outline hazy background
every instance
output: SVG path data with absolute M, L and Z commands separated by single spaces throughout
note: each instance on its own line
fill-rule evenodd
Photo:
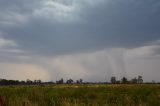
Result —
M 0 0 L 0 78 L 24 80 L 28 78 L 32 80 L 36 79 L 40 79 L 43 81 L 57 80 L 63 77 L 65 79 L 73 78 L 75 80 L 81 78 L 85 81 L 109 81 L 111 76 L 115 76 L 118 78 L 125 76 L 130 79 L 139 75 L 143 76 L 144 81 L 160 81 L 160 4 L 160 0 Z

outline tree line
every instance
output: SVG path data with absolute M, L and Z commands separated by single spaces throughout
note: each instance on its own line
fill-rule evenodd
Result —
M 42 83 L 41 80 L 37 80 L 31 81 L 33 80 L 28 79 L 25 81 L 14 80 L 0 79 L 0 85 L 26 85 L 37 84 L 41 84 Z
M 136 77 L 130 80 L 129 80 L 125 77 L 124 76 L 121 80 L 117 80 L 115 76 L 112 76 L 110 80 L 111 83 L 114 84 L 121 84 L 119 83 L 126 84 L 130 84 L 128 83 L 135 84 L 142 84 L 143 83 L 143 79 L 142 76 L 139 75 L 136 79 Z
M 72 79 L 71 78 L 65 81 L 64 80 L 62 77 L 60 80 L 58 80 L 55 82 L 49 81 L 51 82 L 43 82 L 39 79 L 37 80 L 33 80 L 33 81 L 29 79 L 28 79 L 25 81 L 14 80 L 0 79 L 0 85 L 32 85 L 47 84 L 103 84 L 101 83 L 106 84 L 140 84 L 144 83 L 143 81 L 143 77 L 139 75 L 139 76 L 134 78 L 130 80 L 129 81 L 126 77 L 122 77 L 121 80 L 116 80 L 118 79 L 114 76 L 113 75 L 110 79 L 110 82 L 84 82 L 83 79 L 80 79 L 75 81 Z M 154 81 L 150 82 L 147 83 L 152 83 L 152 84 L 156 82 Z

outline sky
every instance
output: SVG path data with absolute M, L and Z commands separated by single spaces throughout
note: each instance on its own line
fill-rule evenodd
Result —
M 160 0 L 0 0 L 0 78 L 24 80 L 29 79 L 33 80 L 40 79 L 43 81 L 55 81 L 63 78 L 66 80 L 71 78 L 75 80 L 82 78 L 85 81 L 93 81 L 97 82 L 102 81 L 110 81 L 110 76 L 116 76 L 118 80 L 124 76 L 130 79 L 138 76 L 139 75 L 143 76 L 144 81 L 160 81 L 160 4 Z

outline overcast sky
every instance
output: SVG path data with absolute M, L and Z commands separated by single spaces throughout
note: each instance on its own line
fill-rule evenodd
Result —
M 160 81 L 160 4 L 160 0 L 0 0 L 0 78 L 24 80 L 28 78 L 33 80 L 36 79 L 40 79 L 43 81 L 54 81 L 62 78 L 66 79 L 73 78 L 74 80 L 82 78 L 85 81 L 109 81 L 111 76 L 115 76 L 118 78 L 125 76 L 130 79 L 142 74 L 144 81 Z

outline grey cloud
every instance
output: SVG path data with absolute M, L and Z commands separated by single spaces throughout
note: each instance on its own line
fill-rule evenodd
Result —
M 81 21 L 65 22 L 61 22 L 57 21 L 55 17 L 47 19 L 43 18 L 43 16 L 39 17 L 30 16 L 28 23 L 15 27 L 6 27 L 1 30 L 6 33 L 5 37 L 8 39 L 12 39 L 16 41 L 20 45 L 20 49 L 24 49 L 35 54 L 44 55 L 53 55 L 70 53 L 90 51 L 115 47 L 135 47 L 144 45 L 155 40 L 160 39 L 160 20 L 159 22 L 160 17 L 159 12 L 160 14 L 160 2 L 157 0 L 143 0 L 139 1 L 135 0 L 127 0 L 129 1 L 123 0 L 119 1 L 119 0 L 112 1 L 112 0 L 107 1 L 93 6 L 85 4 L 86 5 L 80 4 L 80 10 L 76 10 L 71 14 L 75 14 L 71 18 L 79 17 Z M 20 8 L 23 14 L 28 14 L 32 15 L 34 10 L 38 8 L 41 8 L 42 4 L 35 0 L 33 4 L 38 4 L 33 6 L 21 6 L 26 3 L 28 4 L 32 4 L 32 1 L 22 1 L 14 0 L 14 3 L 2 0 L 0 4 L 5 5 L 4 10 L 11 5 L 15 5 Z M 64 0 L 60 1 L 64 3 Z M 15 10 L 14 12 L 19 12 Z M 68 5 L 66 1 L 65 2 Z
M 32 73 L 38 74 L 38 69 L 42 71 L 42 77 L 52 78 L 52 80 L 57 80 L 61 77 L 66 78 L 64 79 L 72 78 L 76 80 L 79 76 L 86 81 L 109 81 L 110 76 L 114 75 L 118 77 L 130 75 L 130 78 L 140 75 L 143 75 L 145 81 L 159 80 L 159 66 L 160 50 L 159 46 L 160 36 L 160 0 L 84 0 L 10 0 L 12 1 L 4 0 L 0 0 L 0 39 L 3 39 L 0 48 L 0 65 L 2 65 L 0 73 L 2 78 L 7 75 L 18 78 L 17 75 L 26 80 L 24 73 L 29 72 L 29 76 L 33 78 Z M 16 44 L 12 46 L 11 43 L 3 43 L 6 42 L 11 41 Z M 17 67 L 21 67 L 17 72 Z M 46 72 L 48 76 L 43 76 Z M 29 65 L 35 65 L 34 67 Z M 15 71 L 9 71 L 13 69 Z M 1 74 L 5 73 L 5 75 Z
M 154 48 L 153 48 L 152 52 L 153 51 L 155 55 L 160 55 L 160 45 L 158 45 Z

